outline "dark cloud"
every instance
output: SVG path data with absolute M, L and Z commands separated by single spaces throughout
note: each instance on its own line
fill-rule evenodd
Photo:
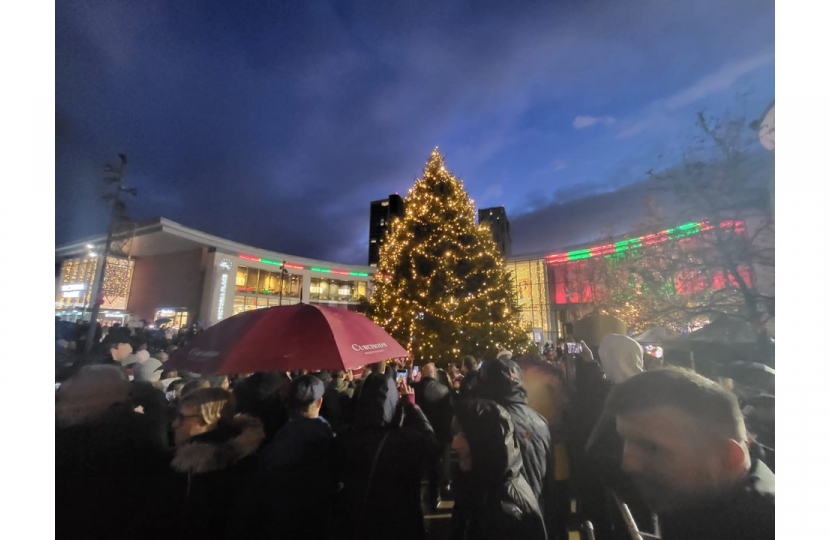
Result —
M 365 262 L 369 201 L 409 188 L 436 144 L 478 202 L 506 205 L 512 215 L 554 201 L 611 190 L 641 178 L 656 141 L 665 141 L 665 134 L 616 141 L 612 127 L 624 129 L 656 100 L 678 94 L 732 59 L 756 52 L 746 42 L 769 29 L 773 2 L 736 2 L 717 18 L 705 10 L 720 2 L 668 7 L 657 0 L 626 7 L 617 2 L 527 4 L 523 9 L 506 2 L 443 2 L 428 6 L 415 2 L 271 2 L 246 4 L 219 1 L 99 2 L 81 1 L 56 3 L 56 242 L 60 243 L 104 231 L 107 213 L 98 193 L 102 165 L 124 151 L 131 160 L 129 180 L 141 193 L 129 208 L 137 220 L 160 215 L 207 232 L 266 248 L 350 263 Z M 616 118 L 616 123 L 576 133 L 571 124 L 577 115 Z M 677 57 L 695 51 L 681 67 Z

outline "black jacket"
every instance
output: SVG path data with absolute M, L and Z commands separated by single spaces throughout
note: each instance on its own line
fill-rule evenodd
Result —
M 351 409 L 352 396 L 354 392 L 354 383 L 348 382 L 341 378 L 334 378 L 327 386 L 324 393 L 322 408 L 320 412 L 321 416 L 325 417 L 335 431 L 339 433 L 351 423 Z
M 553 460 L 550 431 L 547 422 L 542 416 L 527 405 L 527 393 L 521 381 L 521 371 L 515 362 L 503 358 L 486 361 L 480 370 L 478 386 L 478 397 L 494 401 L 506 409 L 510 415 L 513 422 L 515 434 L 522 456 L 524 474 L 536 498 L 540 497 L 546 483 L 554 481 Z
M 287 387 L 289 382 L 282 374 L 273 372 L 259 372 L 241 380 L 238 385 L 234 388 L 233 392 L 237 402 L 237 411 L 257 418 L 262 422 L 265 432 L 265 443 L 269 442 L 277 432 L 288 420 L 288 413 L 283 401 L 282 394 Z
M 164 498 L 166 484 L 169 478 L 169 463 L 173 453 L 166 448 L 155 418 L 134 412 L 131 404 L 123 403 L 112 407 L 100 417 L 86 424 L 56 429 L 55 458 L 55 526 L 56 538 L 119 539 L 132 539 L 164 537 L 176 514 Z
M 461 381 L 459 388 L 459 399 L 471 399 L 476 397 L 476 389 L 478 382 L 479 371 L 476 369 L 472 370 L 469 370 Z
M 436 379 L 429 377 L 423 377 L 414 387 L 416 402 L 426 416 L 433 428 L 439 443 L 442 447 L 451 441 L 450 428 L 453 414 L 451 393 L 447 387 L 439 383 Z
M 661 538 L 665 540 L 690 540 L 694 539 L 721 540 L 733 539 L 771 540 L 775 538 L 775 476 L 764 463 L 756 460 L 746 478 L 738 486 L 721 496 L 708 500 L 699 506 L 687 508 L 680 514 L 660 516 Z
M 367 540 L 393 538 L 399 540 L 424 538 L 424 528 L 420 497 L 422 472 L 436 454 L 436 439 L 431 426 L 421 410 L 404 400 L 400 402 L 394 380 L 382 374 L 373 374 L 364 381 L 360 394 L 356 398 L 355 425 L 336 439 L 336 455 L 340 462 L 342 487 L 335 506 L 336 521 L 335 538 Z
M 461 473 L 455 482 L 465 487 L 456 498 L 453 510 L 452 540 L 501 540 L 506 539 L 543 540 L 547 538 L 541 512 L 529 485 L 521 473 L 521 454 L 513 432 L 512 420 L 506 410 L 491 401 L 481 400 L 469 400 L 459 405 L 456 416 L 470 448 L 473 469 L 467 473 Z
M 325 419 L 319 418 L 297 418 L 289 421 L 261 451 L 258 456 L 256 483 L 251 485 L 258 493 L 256 499 L 246 506 L 260 509 L 247 523 L 248 526 L 256 526 L 259 532 L 258 538 L 272 538 L 312 540 L 330 538 L 331 532 L 332 506 L 336 488 L 334 453 L 335 432 Z
M 245 499 L 240 496 L 251 485 L 255 466 L 254 454 L 266 436 L 261 422 L 257 418 L 239 414 L 232 422 L 192 438 L 176 450 L 171 466 L 177 474 L 171 486 L 171 491 L 177 495 L 180 512 L 180 529 L 170 536 L 179 539 L 209 540 L 235 537 L 234 517 L 240 512 L 236 506 Z

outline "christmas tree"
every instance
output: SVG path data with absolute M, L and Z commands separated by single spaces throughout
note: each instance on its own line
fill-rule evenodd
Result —
M 506 348 L 520 354 L 529 346 L 528 328 L 523 327 L 516 307 L 509 276 L 487 226 L 476 226 L 474 205 L 462 185 L 445 167 L 444 161 L 436 147 L 427 163 L 422 179 L 418 179 L 405 199 L 405 217 L 394 220 L 381 249 L 372 302 L 373 318 L 415 356 L 419 362 L 457 360 L 460 355 L 471 354 L 478 358 L 494 357 L 499 348 Z

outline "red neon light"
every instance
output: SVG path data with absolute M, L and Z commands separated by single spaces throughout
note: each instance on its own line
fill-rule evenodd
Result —
M 636 247 L 652 245 L 710 230 L 714 228 L 707 220 L 698 223 L 692 222 L 674 228 L 611 244 L 606 244 L 569 252 L 552 254 L 546 257 L 548 263 L 553 264 L 579 260 L 604 255 L 627 251 Z M 721 228 L 734 227 L 735 232 L 744 232 L 744 222 L 728 220 L 720 223 Z
M 240 258 L 257 262 L 262 262 L 261 258 L 246 254 L 241 253 L 237 255 L 240 257 Z M 285 263 L 279 264 L 285 268 L 300 269 L 304 269 L 304 266 L 300 265 Z

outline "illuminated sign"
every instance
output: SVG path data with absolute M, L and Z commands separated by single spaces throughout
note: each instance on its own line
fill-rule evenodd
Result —
M 74 291 L 64 292 L 63 295 L 64 298 L 80 298 L 81 291 L 77 290 Z
M 224 318 L 225 302 L 227 296 L 228 282 L 228 273 L 234 264 L 228 259 L 224 259 L 219 263 L 219 267 L 222 271 L 220 278 L 219 297 L 217 309 L 217 322 L 222 320 Z
M 228 274 L 222 274 L 220 284 L 219 304 L 218 306 L 217 317 L 218 321 L 223 319 L 224 311 L 224 305 L 226 297 L 228 278 Z
M 64 292 L 81 291 L 85 289 L 86 285 L 82 283 L 76 284 L 70 284 L 64 285 L 60 288 Z M 74 295 L 63 295 L 66 297 L 77 297 L 80 295 L 76 294 Z

